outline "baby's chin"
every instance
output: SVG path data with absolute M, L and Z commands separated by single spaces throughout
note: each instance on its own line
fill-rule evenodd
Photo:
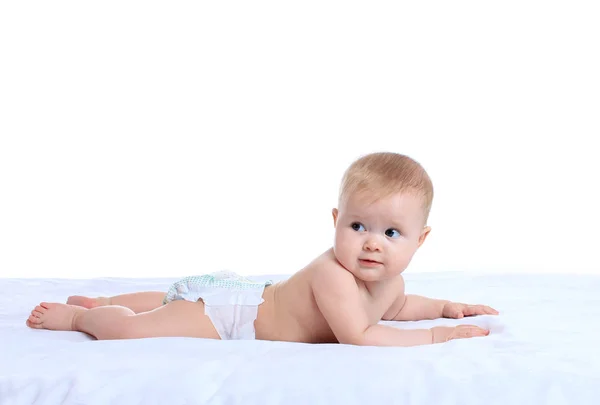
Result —
M 348 270 L 358 279 L 365 282 L 378 282 L 391 280 L 395 279 L 400 276 L 401 276 L 402 272 L 390 272 L 388 268 L 382 267 L 371 269 L 358 266 L 352 270 Z
M 338 257 L 334 249 L 334 254 L 339 264 L 358 279 L 362 281 L 369 282 L 380 281 L 386 275 L 385 267 L 380 267 L 372 269 L 365 268 L 361 268 L 358 264 L 354 263 L 347 263 L 343 260 Z
M 343 266 L 358 279 L 365 282 L 373 282 L 380 281 L 385 279 L 386 273 L 385 268 L 369 269 L 362 268 L 358 266 L 354 267 L 347 266 L 349 267 Z

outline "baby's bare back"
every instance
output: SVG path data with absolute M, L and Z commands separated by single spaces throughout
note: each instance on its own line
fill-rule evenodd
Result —
M 263 295 L 265 302 L 259 306 L 258 316 L 255 325 L 256 339 L 313 343 L 338 343 L 336 337 L 319 309 L 313 293 L 313 284 L 314 274 L 325 266 L 340 266 L 340 271 L 345 271 L 337 261 L 331 249 L 318 257 L 304 268 L 286 280 L 267 287 Z M 402 285 L 393 285 L 398 283 L 389 283 L 382 287 L 376 294 L 372 294 L 357 280 L 358 287 L 361 291 L 362 305 L 365 309 L 372 324 L 379 322 L 397 296 L 399 290 L 403 290 L 403 282 L 400 278 Z

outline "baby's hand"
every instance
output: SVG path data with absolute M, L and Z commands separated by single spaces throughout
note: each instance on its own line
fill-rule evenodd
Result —
M 489 330 L 484 329 L 477 326 L 471 325 L 461 325 L 454 327 L 435 327 L 431 328 L 432 333 L 433 337 L 433 343 L 441 343 L 446 342 L 450 340 L 457 339 L 469 338 L 489 335 Z
M 447 318 L 454 318 L 458 319 L 462 318 L 466 316 L 483 315 L 489 314 L 492 315 L 498 315 L 498 311 L 488 306 L 482 305 L 469 305 L 461 303 L 448 302 L 444 305 L 442 317 Z

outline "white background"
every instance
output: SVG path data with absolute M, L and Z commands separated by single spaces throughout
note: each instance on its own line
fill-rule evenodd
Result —
M 0 276 L 18 277 L 178 276 L 228 268 L 244 274 L 290 274 L 332 245 L 333 235 L 331 209 L 335 206 L 340 178 L 348 164 L 365 153 L 384 150 L 409 154 L 430 172 L 436 193 L 430 219 L 433 231 L 407 271 L 546 272 L 600 273 L 597 233 L 600 225 L 597 146 L 600 127 L 600 13 L 595 2 L 425 2 L 398 5 L 394 2 L 285 2 L 104 2 L 3 2 L 0 9 Z

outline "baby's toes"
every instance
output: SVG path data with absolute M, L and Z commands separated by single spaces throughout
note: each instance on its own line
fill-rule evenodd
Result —
M 27 320 L 26 323 L 28 327 L 32 328 L 41 329 L 43 328 L 41 324 L 42 323 L 38 323 L 32 322 L 29 320 Z
M 26 321 L 27 326 L 34 328 L 41 328 L 41 322 L 42 322 L 40 318 L 32 314 L 28 317 L 27 322 Z

